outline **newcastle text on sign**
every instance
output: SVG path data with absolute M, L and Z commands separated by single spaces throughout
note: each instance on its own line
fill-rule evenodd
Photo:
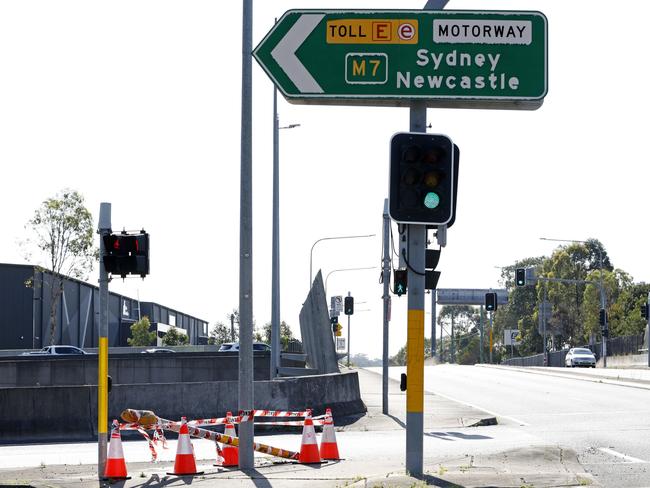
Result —
M 402 11 L 392 10 L 372 11 L 292 10 L 285 13 L 255 49 L 253 55 L 289 101 L 299 103 L 385 105 L 404 105 L 415 99 L 426 100 L 428 106 L 516 108 L 533 109 L 540 106 L 547 92 L 547 18 L 540 12 L 464 11 Z

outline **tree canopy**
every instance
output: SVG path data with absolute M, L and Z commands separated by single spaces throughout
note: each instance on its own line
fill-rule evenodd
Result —
M 633 277 L 623 270 L 615 268 L 603 244 L 595 238 L 581 242 L 572 242 L 557 247 L 550 256 L 530 257 L 518 260 L 501 269 L 501 285 L 508 290 L 508 303 L 499 306 L 493 317 L 492 337 L 494 342 L 493 361 L 498 362 L 503 355 L 511 353 L 503 345 L 503 331 L 509 329 L 518 330 L 520 342 L 513 352 L 522 356 L 541 353 L 543 349 L 541 304 L 547 299 L 550 314 L 546 319 L 547 347 L 555 350 L 594 343 L 603 339 L 600 322 L 601 298 L 601 283 L 604 307 L 607 312 L 610 337 L 643 334 L 647 322 L 641 317 L 640 306 L 647 301 L 650 284 L 634 282 Z M 438 338 L 437 353 L 442 360 L 467 364 L 477 362 L 480 355 L 480 321 L 479 306 L 444 306 L 439 310 L 438 323 L 444 330 L 443 339 Z M 534 282 L 522 287 L 515 284 L 515 271 L 519 268 L 534 268 L 537 278 Z M 484 318 L 483 322 L 485 359 L 489 351 L 489 322 Z M 407 351 L 405 346 L 391 360 L 396 364 L 405 364 Z
M 54 279 L 50 291 L 50 344 L 56 343 L 57 309 L 63 289 L 63 277 L 69 277 L 85 280 L 98 259 L 98 250 L 94 244 L 94 231 L 92 213 L 84 206 L 84 197 L 75 190 L 65 189 L 58 194 L 45 200 L 26 224 L 27 236 L 22 246 L 25 257 L 28 261 L 36 258 L 35 264 L 44 269 L 51 271 Z M 29 286 L 34 286 L 34 280 L 30 280 Z

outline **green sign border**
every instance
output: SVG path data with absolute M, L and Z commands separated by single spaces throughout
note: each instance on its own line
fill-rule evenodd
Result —
M 430 107 L 456 108 L 535 109 L 540 107 L 548 91 L 548 22 L 546 16 L 538 11 L 508 11 L 488 10 L 484 11 L 464 10 L 410 10 L 388 9 L 377 10 L 315 9 L 293 9 L 287 11 L 283 15 L 257 46 L 252 53 L 260 65 L 289 102 L 299 104 L 396 106 L 408 106 L 411 101 L 420 100 Z M 543 39 L 539 39 L 540 34 L 535 31 L 534 44 L 542 43 L 544 60 L 542 93 L 534 96 L 508 96 L 500 95 L 492 96 L 417 94 L 362 94 L 294 93 L 290 90 L 296 86 L 271 55 L 271 51 L 279 44 L 302 14 L 321 14 L 325 16 L 315 28 L 321 28 L 323 23 L 346 14 L 356 19 L 388 17 L 397 19 L 401 16 L 441 18 L 468 15 L 478 18 L 482 16 L 503 17 L 507 20 L 515 20 L 506 16 L 519 16 L 538 17 L 543 24 Z M 355 54 L 362 54 L 365 48 L 370 53 L 378 49 L 378 44 L 338 44 L 338 50 L 342 46 Z M 476 43 L 454 43 L 453 46 L 476 46 Z M 422 48 L 422 39 L 420 39 L 415 48 Z M 310 41 L 311 32 L 305 39 L 304 45 Z M 323 43 L 323 51 L 329 46 Z M 493 48 L 494 44 L 483 44 Z M 296 17 L 293 23 L 291 17 Z

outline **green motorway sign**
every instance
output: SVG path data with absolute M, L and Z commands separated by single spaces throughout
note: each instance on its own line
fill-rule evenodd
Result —
M 406 105 L 412 100 L 423 100 L 431 107 L 508 108 L 534 109 L 540 107 L 547 92 L 547 19 L 541 12 L 383 10 L 379 11 L 309 10 L 291 10 L 286 12 L 254 50 L 253 55 L 289 102 L 350 105 Z

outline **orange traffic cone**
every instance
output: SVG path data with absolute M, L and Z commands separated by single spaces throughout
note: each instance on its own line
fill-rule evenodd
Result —
M 330 408 L 327 408 L 323 425 L 323 429 L 320 448 L 320 457 L 324 460 L 340 460 L 336 439 L 333 421 Z
M 194 453 L 189 434 L 186 418 L 182 416 L 181 425 L 178 437 L 177 446 L 177 450 L 173 472 L 169 472 L 166 474 L 179 476 L 194 475 L 199 475 L 204 473 L 202 472 L 197 472 Z
M 304 424 L 301 447 L 299 455 L 299 463 L 305 464 L 320 463 L 321 461 L 318 448 L 315 431 L 312 419 L 310 414 L 308 414 L 305 419 Z
M 235 445 L 224 444 L 223 451 L 223 460 L 222 466 L 226 467 L 239 466 L 238 449 Z M 224 431 L 224 435 L 232 437 L 238 437 L 234 426 L 232 422 L 232 412 L 227 412 L 227 418 Z
M 127 473 L 124 456 L 121 442 L 121 438 L 118 421 L 114 419 L 113 423 L 104 474 L 104 479 L 127 480 L 132 478 L 127 476 Z

